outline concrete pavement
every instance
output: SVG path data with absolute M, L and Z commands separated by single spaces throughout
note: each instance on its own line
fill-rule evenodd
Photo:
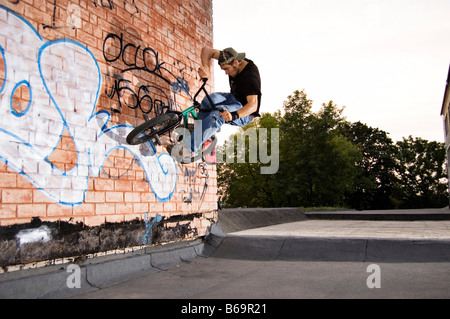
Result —
M 307 220 L 309 221 L 296 222 L 285 224 L 245 230 L 231 234 L 242 236 L 262 236 L 266 237 L 270 236 L 301 237 L 332 238 L 356 238 L 393 239 L 413 239 L 418 240 L 425 239 L 450 240 L 450 221 L 411 221 L 407 222 L 401 221 L 377 221 L 343 220 Z
M 401 220 L 394 216 L 399 211 L 386 212 L 384 220 L 380 217 L 384 212 L 368 212 L 377 220 L 371 220 L 362 212 L 347 211 L 334 213 L 345 217 L 328 216 L 324 219 L 325 212 L 302 212 L 294 209 L 272 210 L 260 210 L 242 209 L 219 212 L 219 223 L 214 226 L 205 242 L 199 240 L 158 247 L 159 251 L 143 251 L 118 257 L 110 256 L 106 259 L 81 263 L 81 288 L 67 288 L 68 273 L 67 266 L 61 266 L 57 269 L 44 269 L 31 271 L 28 275 L 23 272 L 0 274 L 0 295 L 4 298 L 58 298 L 62 297 L 85 298 L 219 298 L 266 298 L 450 298 L 450 225 L 448 209 L 438 210 L 403 211 Z M 381 288 L 370 288 L 368 283 L 372 276 L 381 283 Z

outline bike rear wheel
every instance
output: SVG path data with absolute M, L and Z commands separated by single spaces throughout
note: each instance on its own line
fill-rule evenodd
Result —
M 160 135 L 165 133 L 173 128 L 180 123 L 178 115 L 174 113 L 166 113 L 145 122 L 138 126 L 129 133 L 126 139 L 128 144 L 132 145 L 136 145 L 144 143 L 152 139 L 156 135 Z

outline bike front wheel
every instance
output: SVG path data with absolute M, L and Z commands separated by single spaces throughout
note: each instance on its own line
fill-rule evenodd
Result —
M 132 145 L 136 145 L 144 143 L 150 140 L 157 135 L 163 134 L 177 126 L 180 122 L 178 115 L 174 113 L 166 113 L 161 115 L 143 123 L 131 131 L 127 136 L 126 140 L 128 144 Z

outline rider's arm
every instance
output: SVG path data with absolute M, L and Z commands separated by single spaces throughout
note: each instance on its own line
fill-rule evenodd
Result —
M 254 113 L 258 110 L 258 95 L 249 95 L 251 96 L 247 96 L 247 104 L 237 111 L 237 113 L 239 116 L 239 118 L 242 118 L 246 116 L 250 115 Z M 224 119 L 226 122 L 230 122 L 234 119 L 232 119 L 232 114 L 228 111 L 222 111 L 224 112 L 220 112 L 220 114 Z
M 201 53 L 201 63 L 202 65 L 199 69 L 199 73 L 202 78 L 209 78 L 211 64 L 211 60 L 214 59 L 219 59 L 220 53 L 220 51 L 212 48 L 207 47 L 203 47 Z
M 247 104 L 245 105 L 239 110 L 236 112 L 239 114 L 239 118 L 243 118 L 244 117 L 252 114 L 258 111 L 258 95 L 249 95 L 251 96 L 247 96 Z

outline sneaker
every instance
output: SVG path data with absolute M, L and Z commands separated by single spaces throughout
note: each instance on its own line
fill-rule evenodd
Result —
M 172 143 L 174 143 L 174 144 L 183 140 L 183 134 L 182 134 L 184 126 L 180 125 L 171 132 L 170 137 Z M 187 128 L 191 135 L 194 130 L 194 124 L 191 124 L 189 123 Z
M 191 158 L 193 154 L 186 146 L 184 142 L 180 142 L 173 144 L 169 145 L 166 147 L 167 151 L 177 162 L 182 163 L 186 163 L 187 159 Z

